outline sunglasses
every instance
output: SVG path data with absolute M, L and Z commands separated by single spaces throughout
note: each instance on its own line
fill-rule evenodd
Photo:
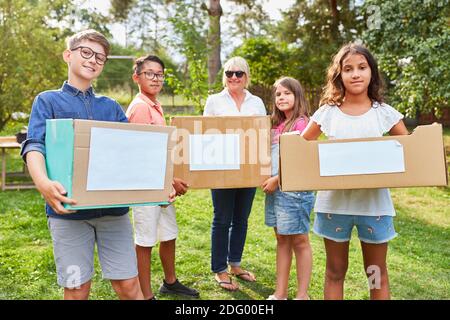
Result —
M 225 74 L 227 78 L 232 78 L 234 74 L 237 78 L 242 78 L 245 73 L 244 71 L 225 71 Z

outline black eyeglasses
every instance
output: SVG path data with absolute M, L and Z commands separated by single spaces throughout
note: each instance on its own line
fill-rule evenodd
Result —
M 242 78 L 245 73 L 244 71 L 225 71 L 225 74 L 227 78 L 232 78 L 234 74 L 238 78 Z
M 165 75 L 161 73 L 155 73 L 151 71 L 144 71 L 137 74 L 138 75 L 145 74 L 146 79 L 150 80 L 154 80 L 155 78 L 159 81 L 163 81 L 165 77 Z
M 86 59 L 90 59 L 95 53 L 95 59 L 97 64 L 102 65 L 104 65 L 105 64 L 107 60 L 107 56 L 104 54 L 93 51 L 91 48 L 82 46 L 79 46 L 70 50 L 73 51 L 80 49 L 80 53 L 83 58 Z

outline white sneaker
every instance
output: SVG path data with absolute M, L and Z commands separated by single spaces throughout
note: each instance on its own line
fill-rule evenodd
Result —
M 278 299 L 275 295 L 271 295 L 265 300 L 287 300 L 287 298 L 282 299 Z
M 295 298 L 292 300 L 311 300 L 309 296 L 307 296 L 307 299 L 299 299 Z

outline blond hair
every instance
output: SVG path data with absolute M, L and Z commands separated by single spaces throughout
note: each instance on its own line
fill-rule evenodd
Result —
M 236 67 L 240 69 L 240 71 L 246 72 L 245 73 L 246 77 L 246 81 L 245 86 L 247 89 L 250 83 L 250 71 L 249 66 L 247 62 L 244 58 L 238 56 L 230 58 L 225 64 L 224 63 L 222 82 L 223 80 L 223 86 L 226 87 L 227 82 L 227 78 L 225 74 L 226 71 L 230 71 L 231 67 Z
M 83 40 L 87 40 L 95 42 L 99 44 L 103 47 L 104 50 L 106 55 L 108 56 L 110 51 L 110 44 L 109 42 L 104 35 L 97 31 L 92 29 L 88 29 L 90 30 L 85 30 L 77 33 L 67 38 L 66 42 L 67 48 L 67 49 L 71 50 L 77 47 Z

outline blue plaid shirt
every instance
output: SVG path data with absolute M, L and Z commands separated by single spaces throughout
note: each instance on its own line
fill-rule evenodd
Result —
M 37 151 L 45 155 L 46 119 L 68 118 L 118 122 L 127 122 L 127 118 L 124 113 L 120 105 L 113 99 L 103 96 L 96 96 L 91 86 L 85 93 L 70 85 L 65 81 L 62 87 L 58 90 L 45 91 L 37 95 L 33 103 L 28 128 L 27 138 L 22 144 L 21 155 L 25 162 L 27 152 Z M 96 218 L 108 215 L 122 215 L 128 213 L 129 207 L 101 209 L 81 210 L 76 213 L 62 215 L 58 214 L 46 203 L 46 212 L 48 216 L 64 219 L 82 220 Z

